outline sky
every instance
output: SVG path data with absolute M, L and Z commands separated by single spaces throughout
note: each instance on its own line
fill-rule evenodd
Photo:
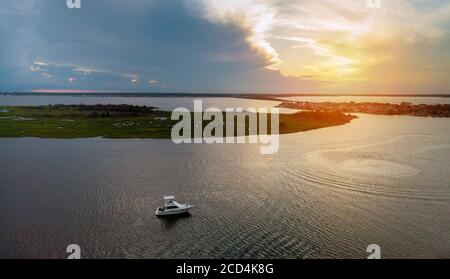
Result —
M 415 94 L 450 93 L 450 0 L 381 0 L 379 7 L 368 4 L 367 0 L 131 0 L 81 0 L 81 9 L 68 9 L 65 0 L 0 0 L 0 91 L 127 92 L 254 93 L 300 93 Z

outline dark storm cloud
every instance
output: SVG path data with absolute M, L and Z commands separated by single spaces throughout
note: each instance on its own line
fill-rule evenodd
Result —
M 256 51 L 250 47 L 246 39 L 249 32 L 236 25 L 212 23 L 192 14 L 184 2 L 180 0 L 145 1 L 141 0 L 130 1 L 106 0 L 82 1 L 82 9 L 68 9 L 64 0 L 30 1 L 5 0 L 0 5 L 0 33 L 2 42 L 0 46 L 0 89 L 17 90 L 30 90 L 38 88 L 53 88 L 143 91 L 189 91 L 208 92 L 270 91 L 282 82 L 287 88 L 297 86 L 300 81 L 282 77 L 276 72 L 264 69 L 268 62 Z

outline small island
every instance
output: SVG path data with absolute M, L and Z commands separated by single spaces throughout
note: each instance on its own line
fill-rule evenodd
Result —
M 37 106 L 0 106 L 0 138 L 19 138 L 24 137 L 57 138 L 63 139 L 100 137 L 116 139 L 137 138 L 171 139 L 171 129 L 178 122 L 171 119 L 171 111 L 161 111 L 154 107 L 127 105 L 123 105 L 59 105 Z M 303 111 L 292 114 L 279 114 L 279 134 L 286 134 L 346 124 L 357 117 L 337 111 Z M 202 126 L 206 126 L 210 122 L 204 121 Z M 246 123 L 246 134 L 248 135 L 248 123 Z
M 399 104 L 382 103 L 372 102 L 357 103 L 353 102 L 303 102 L 284 101 L 276 107 L 312 111 L 337 111 L 345 113 L 361 113 L 383 115 L 401 115 L 425 117 L 442 117 L 446 118 L 450 117 L 450 104 L 442 104 L 430 105 L 424 104 L 414 105 L 408 102 L 403 102 Z

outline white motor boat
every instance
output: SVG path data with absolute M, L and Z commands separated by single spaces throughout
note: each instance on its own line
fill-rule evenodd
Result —
M 186 213 L 195 205 L 184 204 L 180 204 L 174 200 L 174 196 L 164 196 L 164 206 L 156 209 L 156 215 L 159 216 L 163 216 L 176 215 Z

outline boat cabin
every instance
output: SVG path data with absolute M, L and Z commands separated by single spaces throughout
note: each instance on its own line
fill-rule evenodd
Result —
M 179 208 L 179 204 L 174 200 L 174 196 L 164 196 L 164 207 L 157 209 L 160 211 L 165 211 L 167 209 L 171 210 L 172 209 L 177 209 Z

